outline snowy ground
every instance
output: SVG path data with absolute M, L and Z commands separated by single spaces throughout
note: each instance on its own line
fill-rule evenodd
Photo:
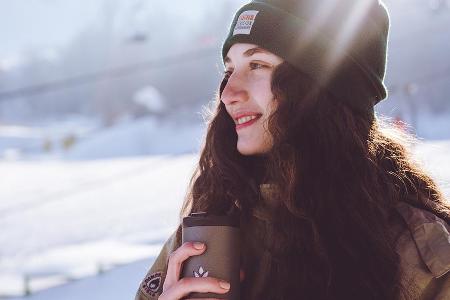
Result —
M 0 295 L 19 295 L 24 292 L 24 275 L 31 277 L 30 288 L 34 295 L 25 298 L 32 300 L 74 299 L 97 300 L 132 299 L 140 280 L 164 241 L 175 228 L 178 222 L 178 212 L 197 158 L 196 154 L 195 155 L 160 156 L 84 161 L 30 161 L 0 162 L 0 174 L 7 174 L 2 180 L 0 190 L 0 268 Z M 446 196 L 450 198 L 450 145 L 450 141 L 426 142 L 416 147 L 415 153 L 444 189 Z M 60 286 L 39 292 L 35 291 L 54 285 Z M 74 279 L 69 284 L 59 285 L 65 281 Z
M 132 300 L 143 277 L 154 258 L 155 257 L 131 263 L 114 269 L 97 276 L 93 276 L 72 282 L 68 284 L 42 291 L 27 297 L 19 298 L 14 298 L 14 300 L 102 300 Z
M 53 122 L 38 122 L 27 125 L 16 126 L 3 125 L 0 121 L 0 159 L 9 160 L 54 159 L 76 160 L 99 159 L 136 156 L 152 155 L 194 153 L 198 151 L 204 126 L 201 122 L 180 122 L 160 121 L 151 117 L 136 119 L 125 119 L 110 127 L 101 127 L 97 119 L 88 119 L 81 116 L 72 116 L 63 121 L 57 120 Z
M 22 293 L 24 275 L 32 277 L 31 290 L 37 290 L 66 278 L 77 278 L 95 274 L 100 270 L 116 265 L 150 257 L 158 252 L 161 244 L 178 224 L 177 212 L 180 207 L 190 176 L 194 169 L 196 156 L 192 155 L 172 156 L 161 156 L 142 158 L 68 162 L 68 161 L 0 162 L 0 174 L 9 174 L 2 179 L 0 191 L 0 246 L 0 294 L 16 295 Z

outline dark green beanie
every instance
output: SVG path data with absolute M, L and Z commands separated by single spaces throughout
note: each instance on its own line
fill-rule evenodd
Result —
M 222 49 L 222 55 L 224 59 L 233 43 L 250 43 L 255 44 L 279 56 L 316 81 L 331 92 L 335 97 L 344 101 L 354 108 L 362 111 L 373 110 L 373 105 L 386 98 L 387 94 L 384 82 L 389 25 L 389 17 L 385 6 L 377 0 L 260 0 L 247 3 L 237 11 Z

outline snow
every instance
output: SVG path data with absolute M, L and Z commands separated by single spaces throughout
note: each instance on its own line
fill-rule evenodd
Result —
M 151 86 L 146 86 L 137 91 L 133 100 L 147 108 L 149 112 L 163 113 L 167 108 L 167 103 L 162 95 L 155 87 Z
M 195 155 L 181 155 L 89 161 L 34 161 L 0 162 L 0 173 L 10 175 L 5 177 L 0 188 L 0 229 L 0 246 L 0 294 L 18 295 L 22 293 L 23 285 L 23 275 L 39 278 L 56 275 L 65 278 L 78 278 L 96 274 L 99 269 L 130 262 L 156 255 L 163 242 L 178 225 L 178 212 L 197 158 Z
M 144 117 L 137 119 L 125 118 L 110 127 L 102 127 L 98 120 L 90 119 L 80 116 L 72 116 L 62 120 L 57 120 L 52 122 L 17 126 L 0 124 L 0 158 L 9 160 L 26 159 L 46 159 L 51 158 L 56 159 L 77 160 L 100 159 L 151 155 L 174 154 L 196 153 L 200 147 L 202 133 L 204 126 L 200 122 L 162 121 L 155 117 Z M 158 110 L 157 104 L 153 103 L 152 110 Z M 72 138 L 71 144 L 64 144 Z
M 178 213 L 197 159 L 202 126 L 194 123 L 168 123 L 149 117 L 132 120 L 125 119 L 111 127 L 100 129 L 99 123 L 75 116 L 61 122 L 17 127 L 5 126 L 0 127 L 1 145 L 4 160 L 0 162 L 0 172 L 5 175 L 0 184 L 0 241 L 0 295 L 21 295 L 28 289 L 31 293 L 97 274 L 121 265 L 155 256 L 159 251 L 162 244 L 178 224 Z M 53 153 L 45 153 L 40 149 L 45 137 L 55 143 L 63 137 L 74 132 L 78 139 L 70 149 L 53 146 Z
M 40 292 L 27 297 L 13 299 L 17 300 L 50 300 L 54 299 L 63 300 L 84 300 L 93 299 L 97 300 L 128 299 L 133 299 L 138 287 L 139 283 L 143 277 L 154 258 L 154 257 L 148 259 L 142 260 L 118 267 L 110 271 L 98 275 L 75 281 L 65 285 Z
M 67 159 L 100 159 L 125 156 L 135 156 L 165 154 L 168 153 L 173 154 L 192 153 L 197 152 L 200 146 L 200 138 L 203 127 L 199 124 L 167 123 L 160 122 L 152 118 L 143 118 L 136 120 L 125 120 L 110 128 L 102 130 L 87 137 L 78 144 L 69 152 L 63 155 Z
M 56 118 L 50 121 L 32 121 L 22 122 L 21 125 L 8 125 L 7 122 L 3 123 L 0 122 L 0 157 L 7 160 L 30 159 L 57 157 L 64 153 L 64 140 L 71 137 L 80 139 L 96 132 L 100 126 L 99 120 L 79 115 L 70 115 L 63 118 L 65 119 Z M 5 120 L 5 116 L 11 116 L 16 114 L 14 112 L 18 103 L 12 102 L 16 105 L 6 105 L 2 106 L 1 111 L 0 119 Z

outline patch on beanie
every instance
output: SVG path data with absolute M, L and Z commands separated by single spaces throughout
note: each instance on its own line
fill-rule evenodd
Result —
M 253 25 L 256 17 L 259 11 L 253 10 L 249 10 L 241 13 L 237 21 L 233 32 L 233 36 L 237 34 L 250 34 Z

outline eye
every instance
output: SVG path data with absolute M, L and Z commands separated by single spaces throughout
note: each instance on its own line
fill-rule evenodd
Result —
M 225 70 L 223 73 L 225 79 L 227 79 L 231 76 L 232 72 L 232 70 Z
M 252 70 L 256 69 L 267 68 L 269 67 L 265 65 L 260 63 L 254 62 L 250 62 L 250 67 Z

